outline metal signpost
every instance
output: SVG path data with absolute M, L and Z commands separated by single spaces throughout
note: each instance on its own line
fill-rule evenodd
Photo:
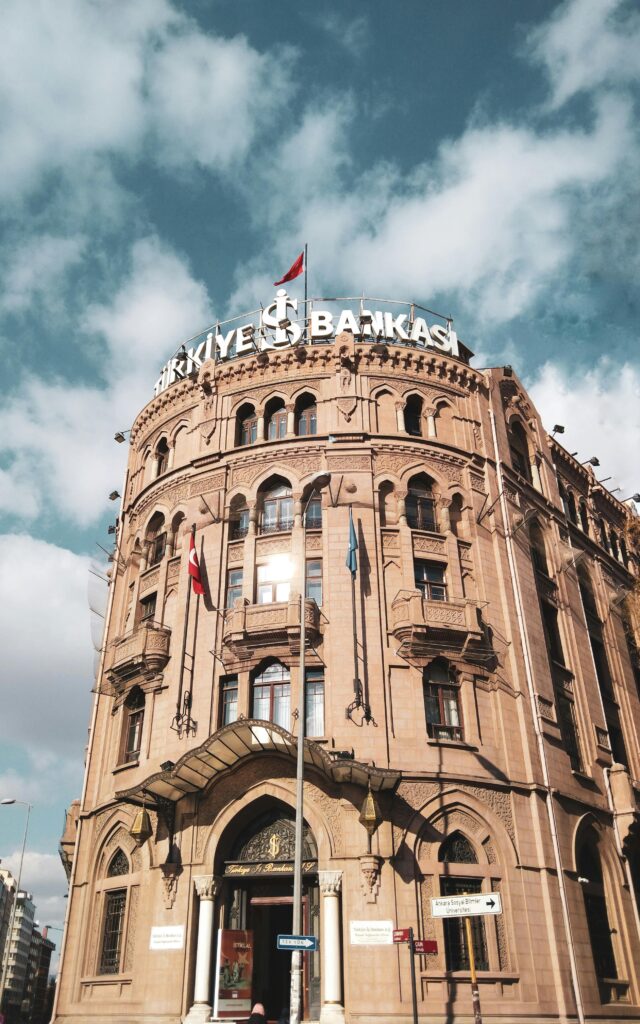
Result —
M 499 893 L 479 893 L 431 899 L 432 916 L 443 918 L 464 917 L 471 980 L 472 1000 L 474 1019 L 474 1024 L 482 1024 L 479 990 L 478 986 L 472 937 L 470 916 L 477 916 L 502 913 L 501 897 Z
M 393 930 L 393 943 L 408 943 L 410 958 L 410 964 L 412 995 L 413 1019 L 413 1024 L 418 1024 L 417 994 L 415 968 L 415 954 L 421 955 L 437 952 L 437 942 L 430 940 L 426 940 L 414 939 L 413 932 L 413 927 L 398 929 Z

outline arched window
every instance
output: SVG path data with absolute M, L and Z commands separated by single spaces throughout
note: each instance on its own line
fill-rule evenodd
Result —
M 438 740 L 462 740 L 463 736 L 459 698 L 459 687 L 447 661 L 443 659 L 437 659 L 423 670 L 423 688 L 427 733 L 430 738 Z
M 287 413 L 282 399 L 276 398 L 267 403 L 265 414 L 265 425 L 266 437 L 268 441 L 279 440 L 285 438 L 287 433 Z
M 262 507 L 260 526 L 260 533 L 271 533 L 291 530 L 293 523 L 293 499 L 290 484 L 282 478 L 276 477 L 268 481 L 260 491 Z
M 296 402 L 295 411 L 295 431 L 298 436 L 309 436 L 316 435 L 317 431 L 317 408 L 315 396 L 307 394 L 299 397 Z
M 620 555 L 617 535 L 615 531 L 611 530 L 610 533 L 610 547 L 611 553 L 616 560 L 620 560 Z
M 156 477 L 158 477 L 166 472 L 168 468 L 169 458 L 169 447 L 166 438 L 162 438 L 158 443 L 155 450 L 156 472 Z
M 602 546 L 606 551 L 610 551 L 608 537 L 604 520 L 601 517 L 599 520 L 599 526 L 600 542 Z
M 101 975 L 120 973 L 124 944 L 125 920 L 128 888 L 118 886 L 119 880 L 130 873 L 129 859 L 122 850 L 118 849 L 110 860 L 106 875 L 102 921 L 101 940 L 97 973 Z M 118 879 L 115 885 L 110 884 L 110 879 Z
M 170 555 L 177 555 L 180 551 L 180 532 L 185 520 L 185 516 L 183 512 L 177 512 L 174 516 L 171 522 Z
M 437 525 L 435 513 L 435 496 L 433 492 L 433 481 L 425 474 L 421 474 L 409 480 L 408 494 L 405 502 L 407 522 L 411 528 L 432 531 L 437 531 Z
M 258 420 L 254 406 L 248 403 L 244 403 L 239 409 L 236 418 L 236 436 L 235 440 L 236 446 L 246 446 L 255 443 L 257 439 L 257 426 Z
M 588 536 L 590 531 L 589 530 L 589 522 L 587 508 L 586 503 L 583 498 L 579 503 L 579 514 L 581 527 L 584 533 Z
M 478 859 L 471 843 L 459 832 L 454 832 L 440 846 L 439 861 L 446 866 L 440 877 L 440 896 L 455 896 L 463 894 L 482 892 L 482 877 L 464 875 L 465 865 L 478 865 Z M 448 971 L 461 971 L 469 970 L 470 964 L 465 922 L 463 918 L 448 918 L 443 921 L 444 929 L 446 965 Z M 470 918 L 475 967 L 481 971 L 489 970 L 489 962 L 484 917 L 476 916 Z
M 249 526 L 249 509 L 246 503 L 246 498 L 242 495 L 237 495 L 232 500 L 230 506 L 230 536 L 232 540 L 244 538 L 247 535 Z
M 291 726 L 290 676 L 289 669 L 280 662 L 276 661 L 263 668 L 261 672 L 253 679 L 252 694 L 252 718 L 273 722 L 289 730 Z
M 134 687 L 131 691 L 124 703 L 124 714 L 120 763 L 127 763 L 139 760 L 141 748 L 145 706 L 145 694 L 139 687 Z
M 575 497 L 572 491 L 568 491 L 567 496 L 567 514 L 569 519 L 573 524 L 577 525 L 578 521 L 576 503 Z
M 559 492 L 563 507 L 566 518 L 570 518 L 567 489 L 561 481 L 559 484 Z
M 389 435 L 398 433 L 398 423 L 396 411 L 396 402 L 398 399 L 397 395 L 392 394 L 389 390 L 383 389 L 376 394 L 375 399 L 375 404 L 373 408 L 374 428 L 377 433 Z
M 166 533 L 164 516 L 160 512 L 156 512 L 152 517 L 147 528 L 145 540 L 147 545 L 147 563 L 149 567 L 158 564 L 163 558 L 165 553 L 167 536 Z
M 379 506 L 381 525 L 384 526 L 395 525 L 397 522 L 397 504 L 394 486 L 391 481 L 384 481 L 380 484 L 379 491 Z
M 107 877 L 114 877 L 128 874 L 130 869 L 129 861 L 125 853 L 120 849 L 118 849 L 110 861 L 107 871 Z
M 511 424 L 509 430 L 509 445 L 512 465 L 515 470 L 530 483 L 532 483 L 531 465 L 530 458 L 528 440 L 524 429 L 520 422 L 514 420 Z
M 530 536 L 531 556 L 535 569 L 548 577 L 549 571 L 543 532 L 539 524 L 535 521 L 531 524 L 530 531 Z
M 422 419 L 423 401 L 421 397 L 417 395 L 411 395 L 407 400 L 404 411 L 405 427 L 406 432 L 412 436 L 422 436 Z
M 611 935 L 611 930 L 608 917 L 601 862 L 597 847 L 598 837 L 594 829 L 590 827 L 583 833 L 576 858 L 579 880 L 582 887 L 586 918 L 596 974 L 600 983 L 605 979 L 616 979 L 618 975 Z

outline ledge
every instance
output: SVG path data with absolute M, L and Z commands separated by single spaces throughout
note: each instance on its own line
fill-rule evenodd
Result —
M 140 763 L 139 759 L 138 759 L 117 765 L 112 771 L 112 774 L 118 774 L 128 769 L 138 767 Z
M 464 741 L 445 739 L 441 740 L 427 737 L 426 742 L 428 746 L 439 747 L 448 747 L 475 752 L 479 751 L 479 746 L 474 745 Z

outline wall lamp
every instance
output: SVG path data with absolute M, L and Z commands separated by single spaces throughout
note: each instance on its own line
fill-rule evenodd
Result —
M 109 493 L 109 500 L 114 501 L 120 497 L 120 493 L 116 490 L 113 491 Z
M 511 378 L 513 375 L 513 370 L 511 365 L 509 364 L 508 364 L 503 367 L 503 374 L 505 378 Z
M 564 434 L 565 430 L 564 426 L 559 424 L 555 424 L 553 428 L 551 436 L 553 438 L 557 434 Z
M 579 464 L 584 465 L 590 465 L 597 468 L 600 464 L 598 457 L 592 457 Z
M 131 433 L 130 428 L 129 430 L 117 431 L 114 436 L 114 440 L 118 443 L 122 443 L 125 441 L 126 435 Z
M 161 763 L 160 767 L 162 771 L 168 771 L 172 770 L 175 766 L 175 761 L 167 760 Z

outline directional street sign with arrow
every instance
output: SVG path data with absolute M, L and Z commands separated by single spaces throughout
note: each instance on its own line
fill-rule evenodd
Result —
M 466 917 L 502 913 L 501 897 L 499 893 L 480 893 L 436 898 L 431 898 L 432 917 Z
M 277 948 L 280 950 L 287 950 L 292 951 L 299 950 L 307 952 L 310 951 L 316 951 L 318 947 L 318 941 L 315 936 L 299 935 L 295 936 L 289 935 L 278 934 L 277 939 Z

